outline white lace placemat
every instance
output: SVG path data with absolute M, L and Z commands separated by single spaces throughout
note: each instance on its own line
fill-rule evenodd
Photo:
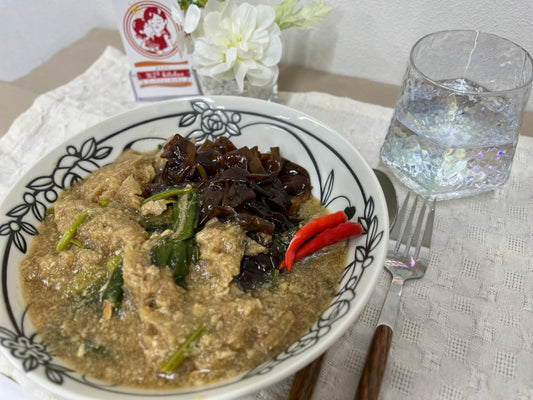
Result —
M 510 181 L 500 189 L 479 196 L 439 203 L 437 212 L 431 260 L 428 271 L 422 280 L 410 282 L 405 286 L 382 390 L 381 399 L 533 399 L 533 205 L 533 138 L 521 136 Z M 39 97 L 31 107 L 15 121 L 5 136 L 0 139 L 0 194 L 3 198 L 12 184 L 50 149 L 83 130 L 113 115 L 139 106 L 134 100 L 128 77 L 128 61 L 120 51 L 109 47 L 86 72 L 71 82 Z M 381 167 L 378 154 L 392 114 L 391 109 L 319 93 L 280 93 L 279 102 L 311 115 L 344 135 L 373 167 Z M 344 400 L 353 398 L 369 345 L 389 283 L 387 273 L 383 272 L 374 295 L 358 320 L 327 353 L 314 394 L 314 399 Z M 242 400 L 281 400 L 287 398 L 294 377 L 288 377 L 285 381 Z M 12 377 L 38 399 L 55 398 L 35 386 L 0 357 L 0 372 Z M 402 186 L 395 180 L 396 185 L 403 194 Z

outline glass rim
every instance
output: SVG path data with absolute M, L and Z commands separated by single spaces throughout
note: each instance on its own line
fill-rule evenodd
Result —
M 429 33 L 423 36 L 416 41 L 410 50 L 409 61 L 410 65 L 426 80 L 438 87 L 448 90 L 448 91 L 463 94 L 477 94 L 475 95 L 483 94 L 484 96 L 493 95 L 499 95 L 499 94 L 522 90 L 532 85 L 533 79 L 533 59 L 530 53 L 524 48 L 511 40 L 498 35 L 480 30 L 466 29 L 451 29 L 447 30 L 443 30 Z M 480 93 L 475 91 L 463 90 L 458 90 L 442 84 L 430 77 L 419 69 L 413 59 L 415 50 L 419 45 L 423 41 L 429 37 L 449 33 L 455 33 L 462 32 L 480 34 L 486 36 L 490 36 L 503 41 L 507 42 L 523 52 L 525 56 L 524 62 L 528 61 L 531 66 L 531 71 L 526 82 L 519 86 L 508 89 L 491 91 Z

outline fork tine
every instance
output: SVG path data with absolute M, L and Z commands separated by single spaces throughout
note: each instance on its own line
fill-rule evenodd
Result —
M 432 222 L 430 227 L 428 224 L 432 221 L 430 221 L 430 217 L 431 209 L 427 202 L 425 201 L 420 211 L 419 218 L 417 223 L 416 232 L 417 240 L 416 244 L 415 251 L 413 258 L 418 259 L 422 245 L 424 237 L 429 227 L 432 231 Z M 430 209 L 426 217 L 426 208 Z M 425 225 L 422 224 L 425 220 Z
M 420 235 L 421 229 L 425 214 L 426 204 L 422 199 L 422 204 L 420 208 L 415 228 L 412 234 L 409 238 L 407 244 L 406 242 L 406 247 L 405 256 L 408 256 L 413 242 L 416 244 L 414 258 L 417 258 L 419 253 L 421 242 L 422 235 Z M 417 201 L 421 198 L 417 195 L 415 203 L 413 205 L 413 209 L 412 214 L 414 215 L 416 211 Z
M 421 247 L 430 248 L 435 211 L 435 200 L 430 202 L 417 194 L 415 194 L 415 198 L 411 207 L 409 205 L 411 192 L 408 192 L 399 212 L 398 217 L 398 222 L 391 233 L 391 238 L 396 240 L 395 247 L 391 253 L 396 256 L 408 257 L 413 248 L 414 252 L 413 258 L 419 258 Z M 402 245 L 404 248 L 400 256 L 400 252 Z M 419 202 L 423 204 L 418 207 Z M 417 217 L 417 207 L 419 210 Z
M 417 238 L 416 242 L 415 251 L 413 258 L 418 259 L 420 255 L 421 247 L 428 249 L 430 248 L 433 229 L 433 225 L 435 213 L 435 199 L 430 203 L 426 200 L 424 200 L 423 207 L 422 205 L 417 223 L 414 235 L 412 236 Z M 426 208 L 429 210 L 426 217 Z M 425 223 L 423 227 L 424 220 Z
M 406 219 L 407 208 L 411 192 L 408 192 L 406 197 L 403 202 L 397 216 L 397 220 L 395 224 L 391 233 L 391 238 L 396 239 L 396 244 L 393 251 L 393 254 L 398 254 L 401 244 L 401 239 L 403 236 L 408 222 Z
M 398 236 L 394 251 L 394 255 L 399 255 L 401 246 L 404 245 L 404 251 L 402 254 L 403 257 L 407 257 L 409 252 L 412 238 L 411 234 L 413 226 L 413 221 L 416 211 L 419 198 L 420 196 L 416 195 L 406 220 L 402 225 L 400 231 L 400 235 Z M 409 199 L 411 192 L 409 192 L 402 206 L 402 211 L 407 212 Z
M 433 227 L 435 215 L 436 204 L 436 200 L 434 200 L 429 204 L 430 210 L 427 219 L 426 226 L 424 234 L 422 238 L 422 246 L 429 249 L 431 246 L 432 235 L 433 231 Z

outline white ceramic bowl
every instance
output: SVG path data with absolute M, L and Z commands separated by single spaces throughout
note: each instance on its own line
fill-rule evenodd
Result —
M 336 341 L 356 319 L 372 294 L 386 256 L 388 237 L 388 218 L 385 200 L 376 177 L 361 155 L 340 135 L 311 117 L 281 105 L 247 98 L 231 97 L 181 99 L 156 103 L 114 117 L 75 136 L 40 160 L 10 191 L 0 208 L 0 232 L 2 301 L 0 308 L 0 349 L 14 366 L 25 373 L 31 380 L 52 392 L 69 399 L 139 399 L 143 398 L 202 399 L 231 399 L 264 388 L 291 375 L 317 357 Z M 49 351 L 36 334 L 26 313 L 27 306 L 22 298 L 17 266 L 27 251 L 48 206 L 56 200 L 60 191 L 101 166 L 111 162 L 125 149 L 151 150 L 175 133 L 200 141 L 226 135 L 238 146 L 257 145 L 262 152 L 279 145 L 282 156 L 300 164 L 310 172 L 314 195 L 333 211 L 355 206 L 357 219 L 366 227 L 368 234 L 351 240 L 348 261 L 339 290 L 332 303 L 309 332 L 276 357 L 241 376 L 207 387 L 166 391 L 142 390 L 108 385 L 77 373 L 69 368 Z

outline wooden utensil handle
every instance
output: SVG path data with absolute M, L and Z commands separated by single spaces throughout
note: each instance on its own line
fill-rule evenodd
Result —
M 323 354 L 298 372 L 295 377 L 288 400 L 310 400 L 320 371 L 324 356 Z
M 393 330 L 387 325 L 379 325 L 376 329 L 367 356 L 362 376 L 361 377 L 354 400 L 374 400 L 378 399 L 390 348 L 392 340 Z

